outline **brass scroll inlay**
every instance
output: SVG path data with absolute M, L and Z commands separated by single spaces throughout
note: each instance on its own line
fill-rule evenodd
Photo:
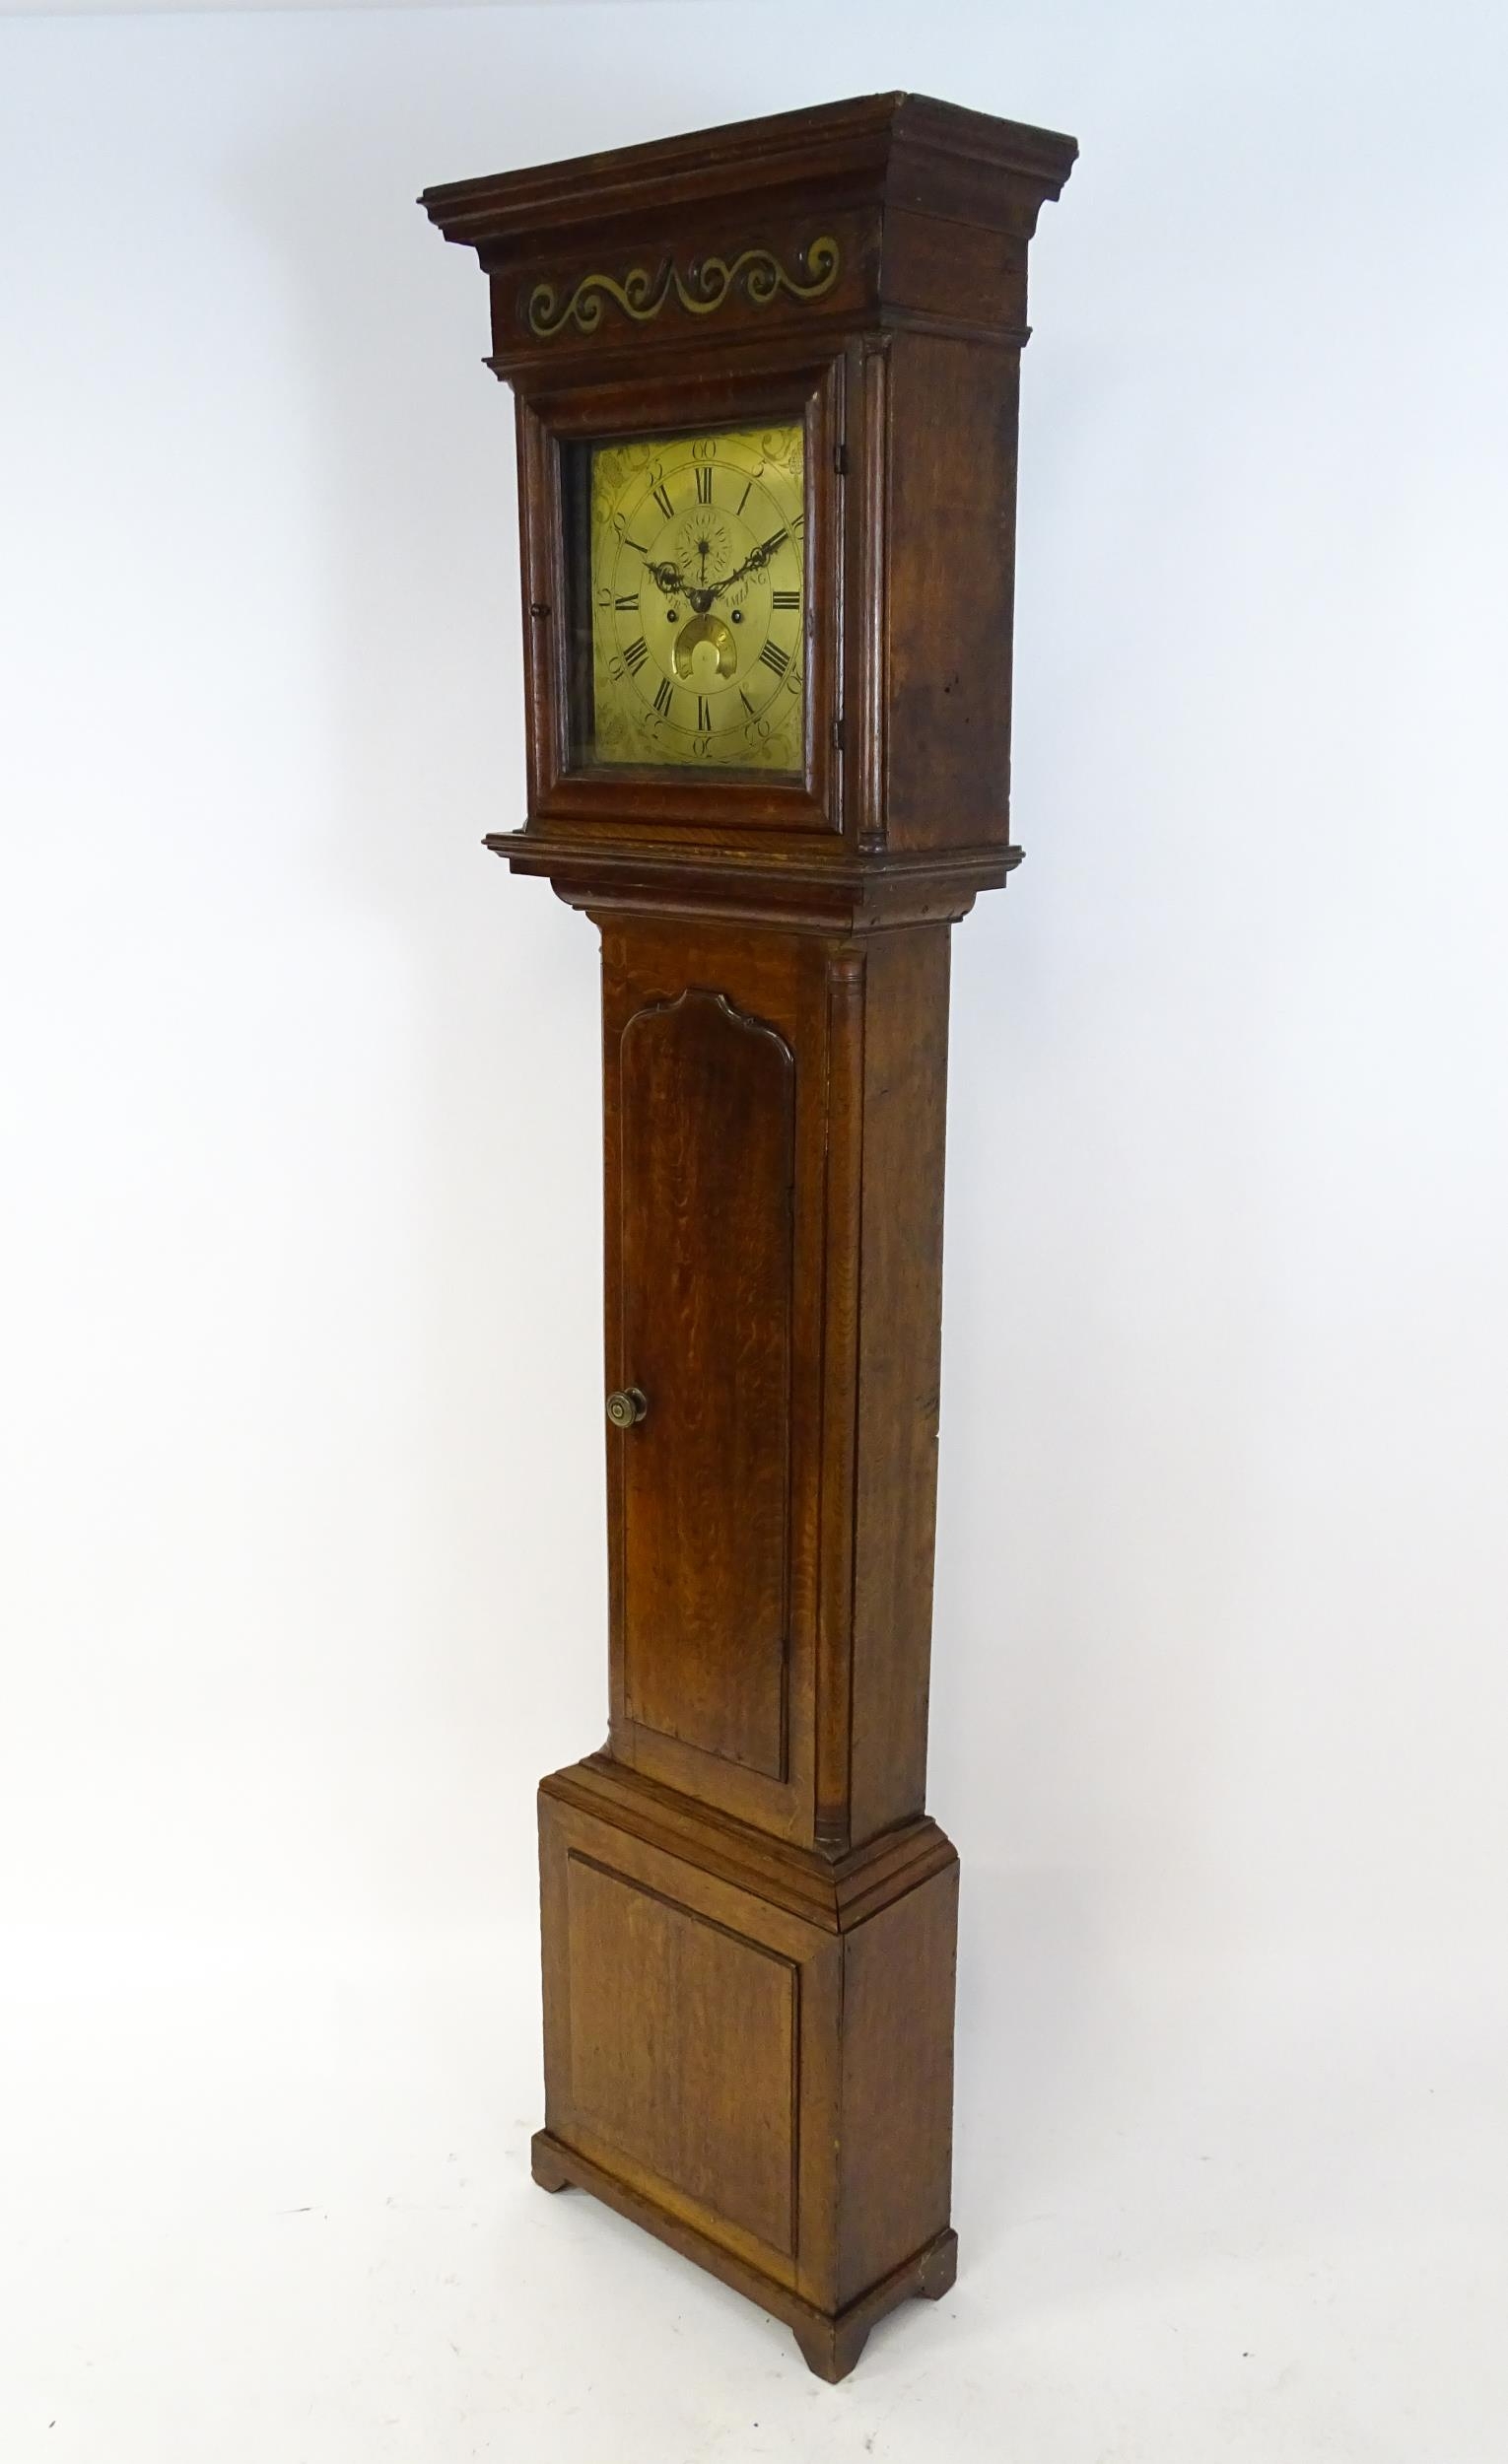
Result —
M 800 304 L 815 302 L 833 289 L 841 269 L 841 251 L 835 238 L 823 234 L 810 240 L 799 253 L 797 274 L 788 270 L 769 247 L 752 245 L 730 260 L 713 253 L 693 259 L 685 277 L 671 257 L 653 275 L 644 266 L 631 267 L 621 279 L 596 271 L 583 276 L 571 291 L 548 280 L 538 282 L 528 297 L 526 313 L 529 328 L 537 338 L 550 339 L 572 323 L 584 335 L 595 333 L 602 323 L 605 302 L 611 300 L 632 320 L 643 324 L 655 318 L 672 295 L 688 312 L 701 317 L 715 312 L 735 290 L 756 308 L 771 305 L 783 291 Z

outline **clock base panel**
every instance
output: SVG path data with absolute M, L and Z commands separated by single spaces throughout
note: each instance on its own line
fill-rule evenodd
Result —
M 534 2177 L 546 2188 L 584 2187 L 789 2325 L 811 2369 L 833 2381 L 851 2371 L 875 2321 L 912 2296 L 938 2297 L 953 2282 L 957 2249 L 949 2219 L 957 1856 L 933 1822 L 921 1818 L 833 1863 L 729 1822 L 599 1756 L 544 1781 L 540 1797 L 547 2127 L 533 2141 Z

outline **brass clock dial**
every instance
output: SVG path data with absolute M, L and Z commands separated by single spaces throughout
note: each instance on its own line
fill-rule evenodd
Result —
M 588 757 L 596 763 L 770 770 L 799 776 L 803 766 L 805 681 L 804 432 L 797 422 L 766 428 L 720 431 L 599 445 L 591 451 L 589 571 L 593 714 Z

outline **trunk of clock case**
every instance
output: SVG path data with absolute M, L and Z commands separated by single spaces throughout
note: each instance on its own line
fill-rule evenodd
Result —
M 855 1847 L 924 1810 L 937 1440 L 948 926 L 922 925 L 852 940 L 651 919 L 603 919 L 606 1377 L 609 1387 L 642 1389 L 649 1413 L 634 1429 L 608 1432 L 612 1751 L 625 1765 L 799 1846 Z

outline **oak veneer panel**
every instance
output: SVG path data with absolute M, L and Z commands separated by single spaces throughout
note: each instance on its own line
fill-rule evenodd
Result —
M 625 1435 L 607 1430 L 612 1751 L 634 1768 L 777 1834 L 812 1838 L 817 1480 L 820 1444 L 827 1000 L 823 945 L 808 934 L 758 934 L 679 921 L 603 919 L 603 991 L 606 1355 L 609 1386 L 641 1386 L 650 1415 Z M 648 1034 L 654 1067 L 642 1066 L 635 1047 Z M 685 1021 L 680 1045 L 664 1044 L 664 1028 Z
M 844 2019 L 838 2302 L 849 2302 L 947 2227 L 949 2218 L 958 1867 L 955 1863 L 850 1933 L 845 1942 Z
M 650 1397 L 649 1418 L 623 1441 L 624 1519 L 623 1616 L 627 1710 L 638 1725 L 780 1780 L 787 1770 L 795 1063 L 775 1028 L 743 1014 L 721 992 L 690 986 L 670 1000 L 636 1010 L 621 1035 L 623 1356 L 626 1375 Z
M 938 1418 L 949 950 L 948 928 L 930 925 L 875 936 L 865 959 L 855 1532 L 850 1824 L 855 1845 L 924 1810 L 932 1605 Z
M 577 1853 L 568 1867 L 571 2101 L 577 2116 L 612 2147 L 778 2252 L 793 2249 L 794 2088 L 797 2013 L 796 1969 L 788 1959 Z M 707 2060 L 712 2046 L 727 2048 L 721 2061 Z
M 907 333 L 893 336 L 888 353 L 889 433 L 907 440 L 890 457 L 888 489 L 886 787 L 884 834 L 888 846 L 909 851 L 1005 839 L 1008 833 L 1018 367 L 1016 355 L 973 342 Z M 977 553 L 981 538 L 992 542 L 988 558 Z
M 906 211 L 893 201 L 885 222 L 884 254 L 886 287 L 897 302 L 913 305 L 929 317 L 951 316 L 968 325 L 995 323 L 1016 334 L 1024 323 L 1026 301 L 1026 242 L 1019 234 L 980 228 L 964 235 L 951 215 Z

